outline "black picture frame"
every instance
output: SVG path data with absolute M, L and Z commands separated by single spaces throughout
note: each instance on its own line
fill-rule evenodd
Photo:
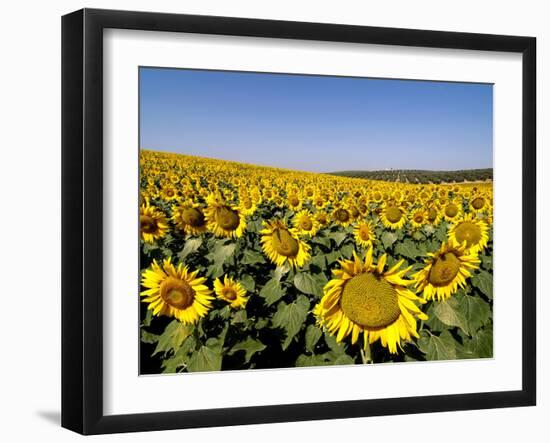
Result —
M 536 405 L 536 38 L 526 37 L 416 30 L 207 16 L 83 9 L 64 16 L 62 20 L 62 426 L 83 434 L 93 434 L 310 420 L 525 406 Z M 103 234 L 103 31 L 109 28 L 325 41 L 508 52 L 522 54 L 523 75 L 522 120 L 522 197 L 522 388 L 516 391 L 492 392 L 298 404 L 275 405 L 106 416 L 103 411 L 103 304 L 102 300 Z

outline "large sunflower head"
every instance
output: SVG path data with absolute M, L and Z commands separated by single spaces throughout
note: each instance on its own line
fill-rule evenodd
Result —
M 299 238 L 297 230 L 293 228 L 289 228 L 282 220 L 272 220 L 274 221 L 264 222 L 264 228 L 260 232 L 261 236 L 262 249 L 269 259 L 278 266 L 288 263 L 294 268 L 303 266 L 310 259 L 310 247 Z
M 375 234 L 373 225 L 371 222 L 363 221 L 359 221 L 355 226 L 353 232 L 355 239 L 356 243 L 361 246 L 365 248 L 371 247 L 373 243 L 376 239 L 376 234 Z
M 303 235 L 307 235 L 312 237 L 316 234 L 320 227 L 319 221 L 315 219 L 312 213 L 309 210 L 305 209 L 296 214 L 293 219 L 293 227 L 297 230 L 299 234 Z
M 142 271 L 141 285 L 146 289 L 141 292 L 142 301 L 149 304 L 148 309 L 152 311 L 153 315 L 163 315 L 175 318 L 185 324 L 195 324 L 198 320 L 206 315 L 211 307 L 212 296 L 211 291 L 205 284 L 206 278 L 197 276 L 198 271 L 190 272 L 187 266 L 183 266 L 181 263 L 177 266 L 171 263 L 171 259 L 169 258 L 163 261 L 161 266 L 155 259 L 150 267 Z
M 457 245 L 461 245 L 465 242 L 466 249 L 470 250 L 471 252 L 476 253 L 483 250 L 487 245 L 489 237 L 487 223 L 482 218 L 478 218 L 477 215 L 470 213 L 455 221 L 448 231 L 448 237 L 451 242 Z
M 318 320 L 338 342 L 351 335 L 351 344 L 356 343 L 362 331 L 365 346 L 378 340 L 394 355 L 400 347 L 402 340 L 409 341 L 413 337 L 418 338 L 416 323 L 417 318 L 424 320 L 428 317 L 420 310 L 416 303 L 424 302 L 407 287 L 415 282 L 404 278 L 410 267 L 400 270 L 404 262 L 400 261 L 389 269 L 385 270 L 387 257 L 384 253 L 375 266 L 371 249 L 370 247 L 363 262 L 354 252 L 353 260 L 340 260 L 341 269 L 333 270 L 334 278 L 325 285 L 323 297 L 314 310 Z
M 237 206 L 226 204 L 223 200 L 211 195 L 207 200 L 208 206 L 205 210 L 205 214 L 208 228 L 216 237 L 237 238 L 242 236 L 246 227 L 246 219 L 241 209 Z
M 147 200 L 140 208 L 140 235 L 144 242 L 151 243 L 165 236 L 168 230 L 168 223 L 164 214 L 159 210 L 152 206 L 150 206 Z
M 474 193 L 471 197 L 469 201 L 469 206 L 471 211 L 474 212 L 480 212 L 485 211 L 488 209 L 489 203 L 488 199 L 483 194 L 479 193 Z
M 207 224 L 205 216 L 199 204 L 197 204 L 191 201 L 186 201 L 172 207 L 172 220 L 178 228 L 185 232 L 189 232 L 194 235 L 198 235 L 207 231 Z
M 467 250 L 464 244 L 459 246 L 448 243 L 443 243 L 439 250 L 434 253 L 428 253 L 428 257 L 425 262 L 424 268 L 417 272 L 413 277 L 416 283 L 417 292 L 422 292 L 424 300 L 446 300 L 457 291 L 459 287 L 464 287 L 466 283 L 466 279 L 471 276 L 471 271 L 479 268 L 480 261 L 475 253 Z
M 405 211 L 402 206 L 396 203 L 392 202 L 384 205 L 380 213 L 380 217 L 382 222 L 385 227 L 390 229 L 395 230 L 402 228 L 405 224 L 407 219 Z
M 223 281 L 219 278 L 216 279 L 214 283 L 214 289 L 218 298 L 226 302 L 233 308 L 237 309 L 244 308 L 248 300 L 246 296 L 246 291 L 243 287 L 240 282 L 234 280 L 230 277 L 224 275 Z

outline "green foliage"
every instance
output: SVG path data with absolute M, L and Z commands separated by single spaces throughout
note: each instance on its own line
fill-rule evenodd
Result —
M 283 301 L 278 304 L 277 310 L 273 317 L 272 326 L 276 328 L 282 328 L 286 331 L 286 335 L 281 343 L 283 350 L 289 346 L 292 340 L 302 327 L 307 315 L 310 305 L 307 297 L 300 295 L 294 302 L 287 304 Z

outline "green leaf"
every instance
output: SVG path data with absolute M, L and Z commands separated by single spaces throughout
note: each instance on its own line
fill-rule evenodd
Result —
M 232 324 L 246 323 L 247 321 L 247 314 L 246 310 L 243 309 L 236 312 L 235 313 L 231 321 Z
M 249 275 L 242 275 L 239 279 L 239 281 L 245 289 L 249 292 L 254 292 L 255 288 L 255 281 L 253 277 Z
M 196 346 L 196 342 L 193 336 L 189 336 L 182 345 L 177 351 L 173 357 L 163 360 L 162 363 L 163 373 L 174 373 L 178 372 L 180 368 L 186 368 L 191 356 L 191 355 Z
M 333 361 L 332 365 L 346 365 L 353 364 L 355 363 L 354 359 L 350 356 L 346 354 L 344 354 L 339 356 Z
M 480 270 L 475 274 L 471 278 L 472 285 L 481 291 L 485 295 L 490 299 L 494 298 L 493 297 L 493 279 L 492 274 L 484 270 Z
M 420 339 L 418 341 L 418 345 L 421 351 L 426 354 L 426 360 L 449 360 L 457 358 L 456 342 L 452 336 L 448 331 L 443 331 L 439 336 L 429 335 L 426 331 L 422 331 Z
M 417 230 L 412 234 L 412 238 L 417 241 L 423 241 L 425 240 L 425 236 L 421 233 L 423 232 Z
M 153 344 L 158 342 L 159 338 L 159 336 L 155 334 L 149 332 L 142 329 L 141 332 L 141 342 L 149 344 Z
M 190 238 L 185 241 L 185 245 L 181 251 L 178 255 L 179 260 L 183 262 L 188 255 L 197 251 L 202 244 L 202 240 L 203 241 L 201 237 L 196 237 L 198 238 Z
M 185 325 L 177 320 L 173 320 L 159 337 L 157 346 L 152 355 L 155 355 L 161 352 L 166 353 L 177 350 L 181 346 L 185 339 L 192 334 L 194 327 L 193 325 Z
M 279 280 L 275 278 L 271 278 L 263 287 L 260 292 L 260 296 L 264 298 L 268 306 L 272 305 L 280 299 L 284 295 L 284 291 Z
M 295 275 L 294 280 L 294 284 L 297 289 L 303 293 L 320 297 L 322 293 L 322 286 L 311 274 L 304 272 L 300 272 Z
M 315 243 L 319 244 L 328 248 L 330 248 L 331 244 L 330 242 L 330 238 L 317 234 L 312 240 L 313 243 Z
M 443 221 L 442 221 L 435 231 L 435 235 L 440 242 L 444 242 L 447 241 L 447 230 L 448 226 L 447 222 Z
M 385 249 L 389 249 L 396 241 L 398 237 L 397 238 L 397 234 L 389 231 L 385 231 L 381 236 L 381 240 Z
M 394 249 L 395 253 L 414 260 L 417 256 L 423 256 L 422 252 L 418 249 L 413 241 L 408 238 L 402 242 L 396 245 Z
M 491 358 L 493 355 L 493 331 L 491 326 L 480 330 L 475 334 L 471 340 L 466 340 L 460 354 L 460 358 Z
M 330 234 L 329 233 L 329 237 L 335 241 L 336 245 L 336 246 L 340 246 L 340 245 L 346 238 L 347 234 L 344 232 L 334 232 Z
M 490 305 L 477 296 L 461 295 L 463 296 L 457 296 L 460 311 L 467 320 L 468 324 L 469 335 L 473 335 L 478 329 L 488 323 L 492 315 Z
M 246 265 L 253 265 L 261 263 L 265 263 L 266 261 L 263 255 L 259 252 L 251 250 L 245 250 L 242 260 L 241 259 L 241 264 Z
M 245 363 L 249 363 L 251 358 L 255 353 L 263 351 L 267 346 L 257 340 L 250 338 L 252 337 L 247 337 L 245 340 L 235 345 L 228 353 L 228 355 L 232 355 L 236 352 L 241 351 L 245 351 Z
M 321 337 L 322 336 L 322 332 L 320 328 L 314 325 L 310 325 L 306 328 L 305 339 L 305 349 L 313 354 L 315 346 Z
M 325 271 L 327 268 L 327 264 L 325 255 L 321 254 L 317 254 L 319 255 L 314 255 L 310 260 L 309 262 L 309 266 L 313 266 L 319 268 L 321 271 Z
M 339 343 L 336 341 L 336 337 L 333 336 L 326 332 L 325 331 L 324 337 L 325 335 L 325 341 L 327 345 L 335 355 L 339 356 L 345 353 L 345 346 L 343 343 Z
M 458 327 L 463 330 L 467 334 L 469 334 L 469 329 L 467 319 L 464 315 L 460 308 L 458 301 L 454 298 L 450 298 L 446 301 L 440 302 L 435 305 L 434 309 L 434 313 L 440 321 L 447 325 L 447 326 Z
M 222 361 L 222 357 L 221 353 L 206 346 L 202 346 L 198 351 L 194 352 L 189 361 L 187 369 L 191 372 L 218 371 L 221 370 Z
M 324 366 L 330 363 L 330 360 L 327 354 L 321 354 L 307 355 L 301 354 L 297 359 L 295 363 L 296 367 L 305 367 L 320 366 Z
M 289 304 L 282 302 L 278 303 L 277 311 L 274 315 L 272 321 L 273 326 L 283 328 L 286 332 L 286 337 L 281 345 L 284 351 L 290 344 L 295 335 L 299 332 L 307 316 L 310 307 L 308 298 L 302 295 L 300 295 L 293 303 Z

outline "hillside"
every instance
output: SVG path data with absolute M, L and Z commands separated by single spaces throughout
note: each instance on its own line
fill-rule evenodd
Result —
M 416 183 L 446 183 L 463 182 L 492 181 L 493 177 L 493 168 L 487 168 L 485 169 L 478 169 L 447 171 L 417 170 L 402 170 L 354 171 L 341 171 L 328 173 L 332 175 L 351 177 L 364 178 L 375 180 L 381 180 L 393 182 Z

